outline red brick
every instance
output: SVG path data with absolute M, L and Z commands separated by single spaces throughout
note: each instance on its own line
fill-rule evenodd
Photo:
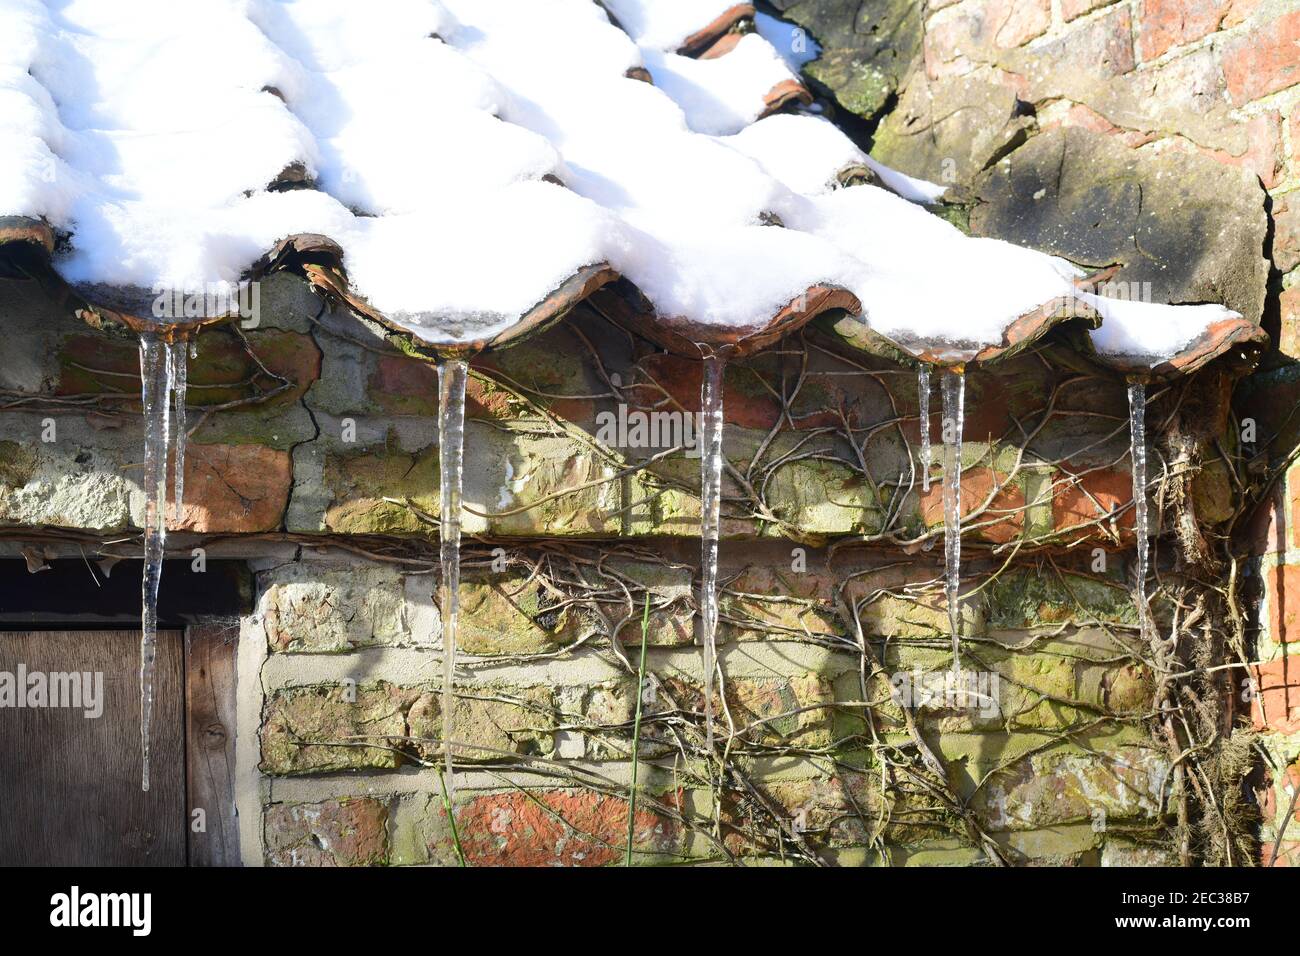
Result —
M 1004 543 L 1020 536 L 1023 530 L 1026 500 L 1023 489 L 1017 484 L 1004 485 L 993 495 L 995 483 L 1000 478 L 994 470 L 984 467 L 967 469 L 962 475 L 961 510 L 963 523 L 993 494 L 987 510 L 970 520 L 972 525 L 980 525 L 976 533 L 984 540 L 996 543 Z M 927 526 L 942 525 L 944 520 L 941 480 L 936 476 L 932 480 L 929 492 L 922 493 L 921 504 L 923 519 Z
M 1300 82 L 1300 10 L 1279 17 L 1271 22 L 1232 40 L 1223 51 L 1222 64 L 1228 90 L 1234 103 L 1242 105 Z
M 959 6 L 933 17 L 928 23 L 925 38 L 925 58 L 927 70 L 932 78 L 968 73 L 976 63 L 992 63 L 997 51 L 1018 47 L 1043 34 L 1051 24 L 1051 0 L 969 0 Z
M 292 460 L 289 452 L 258 445 L 190 445 L 186 449 L 184 503 L 178 520 L 173 508 L 169 508 L 169 528 L 204 533 L 248 533 L 272 531 L 280 528 L 292 483 Z
M 640 360 L 636 375 L 624 383 L 632 410 L 647 411 L 686 411 L 692 413 L 700 412 L 700 405 L 703 364 L 698 361 L 679 357 L 666 353 L 655 353 Z M 753 387 L 754 381 L 751 373 L 736 368 L 728 371 L 725 391 L 724 416 L 727 423 L 745 428 L 768 430 L 780 419 L 782 412 L 780 402 L 769 393 Z M 820 425 L 839 421 L 829 410 Z M 665 403 L 665 398 L 672 398 L 672 404 Z
M 1256 729 L 1290 735 L 1300 731 L 1300 657 L 1292 656 L 1278 659 L 1268 664 L 1257 666 L 1252 669 L 1252 676 L 1255 682 L 1256 692 L 1251 704 L 1252 721 Z
M 1066 484 L 1067 476 L 1058 474 L 1052 501 L 1054 528 L 1059 531 L 1080 526 L 1100 518 L 1108 527 L 1111 519 L 1106 516 L 1130 504 L 1132 500 L 1132 477 L 1127 470 L 1105 469 L 1088 471 L 1075 481 Z M 1118 520 L 1118 530 L 1129 538 L 1135 526 L 1134 509 L 1130 506 Z M 1097 534 L 1094 528 L 1090 533 Z
M 436 415 L 438 390 L 437 369 L 432 363 L 400 355 L 385 355 L 379 357 L 369 381 L 369 395 L 383 410 L 392 414 L 407 415 Z
M 1278 643 L 1292 643 L 1300 640 L 1300 566 L 1279 565 L 1267 573 L 1267 592 L 1269 636 Z
M 627 833 L 628 801 L 588 791 L 551 790 L 478 795 L 456 809 L 457 825 L 466 861 L 477 866 L 599 866 L 620 862 L 624 856 Z M 679 823 L 646 809 L 639 809 L 635 818 L 633 847 L 641 852 L 671 854 L 682 845 L 682 829 Z
M 384 355 L 377 358 L 368 382 L 368 395 L 382 411 L 395 415 L 436 416 L 438 404 L 438 377 L 436 365 L 432 362 L 403 355 Z M 487 382 L 472 373 L 467 382 L 467 417 L 479 420 L 506 420 L 517 414 L 512 394 Z M 588 401 L 554 400 L 547 405 L 550 411 L 574 421 L 589 421 L 592 402 Z M 499 371 L 491 356 L 481 356 L 473 362 L 473 371 L 486 373 L 489 378 Z
M 1140 17 L 1139 52 L 1144 60 L 1153 60 L 1175 46 L 1195 41 L 1223 27 L 1231 26 L 1246 19 L 1258 4 L 1260 0 L 1143 0 Z

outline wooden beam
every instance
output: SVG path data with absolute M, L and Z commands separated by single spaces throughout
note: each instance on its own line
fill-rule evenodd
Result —
M 236 653 L 239 629 L 238 623 L 192 625 L 185 631 L 185 720 L 188 860 L 190 867 L 241 866 L 235 804 Z M 196 811 L 200 809 L 203 828 L 196 831 Z

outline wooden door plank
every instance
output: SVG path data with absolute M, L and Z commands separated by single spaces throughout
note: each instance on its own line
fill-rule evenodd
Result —
M 188 627 L 185 638 L 187 799 L 190 816 L 188 857 L 190 866 L 240 866 L 237 824 L 234 801 L 236 702 L 236 652 L 238 625 L 205 624 Z M 195 810 L 202 810 L 203 829 L 195 831 Z
M 151 762 L 151 791 L 142 793 L 139 733 L 139 631 L 0 631 L 0 671 L 14 674 L 23 664 L 28 672 L 85 672 L 103 674 L 103 714 L 88 719 L 80 709 L 0 708 L 0 864 L 89 866 L 184 865 L 186 860 L 182 691 L 182 634 L 178 631 L 159 632 Z

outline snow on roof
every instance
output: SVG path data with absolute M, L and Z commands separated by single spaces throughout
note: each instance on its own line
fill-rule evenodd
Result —
M 1212 304 L 1178 306 L 1102 296 L 1082 291 L 1078 297 L 1098 311 L 1102 318 L 1102 326 L 1091 333 L 1093 345 L 1101 355 L 1118 358 L 1124 357 L 1141 360 L 1150 366 L 1155 366 L 1185 349 L 1211 328 L 1221 323 L 1241 319 L 1240 315 L 1220 305 Z
M 770 43 L 757 34 L 748 34 L 727 55 L 708 59 L 694 59 L 674 53 L 665 53 L 650 47 L 642 47 L 643 57 L 656 85 L 683 109 L 689 128 L 697 132 L 719 135 L 735 134 L 768 112 L 770 100 L 784 84 L 798 86 L 797 78 Z
M 787 226 L 822 238 L 852 256 L 853 266 L 836 278 L 861 301 L 865 320 L 874 330 L 901 344 L 936 343 L 966 347 L 972 352 L 1000 342 L 1008 325 L 1053 300 L 1071 298 L 1074 288 L 1069 267 L 1060 260 L 998 240 L 968 237 L 951 224 L 900 197 L 877 187 L 860 186 L 815 196 L 793 196 L 779 210 Z
M 0 215 L 41 218 L 72 237 L 53 265 L 79 288 L 126 287 L 195 291 L 238 282 L 267 250 L 294 234 L 324 234 L 341 248 L 349 289 L 373 311 L 435 345 L 489 340 L 502 334 L 584 271 L 608 263 L 648 299 L 653 319 L 726 342 L 758 334 L 812 288 L 843 288 L 856 296 L 869 328 L 915 354 L 964 356 L 1003 342 L 1012 325 L 1073 296 L 1076 271 L 1058 259 L 995 240 L 970 238 L 917 204 L 935 201 L 944 189 L 882 167 L 833 124 L 813 115 L 771 114 L 775 90 L 804 92 L 779 51 L 757 33 L 718 45 L 707 60 L 674 51 L 753 8 L 698 0 L 606 0 L 622 31 L 591 0 L 388 0 L 380 8 L 343 0 L 191 0 L 183 10 L 165 0 L 74 0 L 52 11 L 35 0 L 0 0 L 0 125 L 10 146 L 0 157 Z M 1094 341 L 1101 354 L 1169 355 L 1234 313 L 1218 308 L 1141 307 L 1085 298 L 1107 321 Z M 218 69 L 195 64 L 194 37 L 226 53 Z M 865 166 L 888 188 L 841 184 Z M 634 78 L 648 66 L 653 85 Z
M 603 5 L 622 27 L 640 46 L 664 51 L 678 51 L 694 36 L 712 24 L 726 20 L 731 16 L 753 15 L 753 7 L 747 4 L 737 4 L 731 0 L 603 0 Z
M 876 174 L 886 187 L 911 202 L 934 203 L 947 191 L 945 187 L 908 176 L 883 165 L 866 154 L 834 124 L 818 116 L 783 113 L 772 115 L 750 125 L 735 135 L 722 139 L 726 144 L 757 161 L 765 171 L 795 192 L 813 195 L 831 191 L 841 185 L 844 175 L 860 168 L 865 168 Z

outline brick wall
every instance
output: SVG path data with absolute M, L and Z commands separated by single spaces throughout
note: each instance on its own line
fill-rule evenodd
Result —
M 475 366 L 467 434 L 465 583 L 456 724 L 471 769 L 459 775 L 454 814 L 469 862 L 601 864 L 623 860 L 641 608 L 651 598 L 635 845 L 640 863 L 733 858 L 842 863 L 972 863 L 986 858 L 977 831 L 1011 859 L 1093 864 L 1173 861 L 1162 803 L 1170 761 L 1147 727 L 1154 686 L 1130 599 L 1132 526 L 1123 383 L 1074 369 L 1063 343 L 970 374 L 965 437 L 963 662 L 999 685 L 992 710 L 929 699 L 905 711 L 893 696 L 896 680 L 943 673 L 952 666 L 941 580 L 939 469 L 928 493 L 906 464 L 919 435 L 914 374 L 812 331 L 731 370 L 725 451 L 738 472 L 725 481 L 720 714 L 736 730 L 727 785 L 718 791 L 702 749 L 702 674 L 695 630 L 698 571 L 698 461 L 680 453 L 645 464 L 655 449 L 609 446 L 599 440 L 602 411 L 649 408 L 665 396 L 693 411 L 699 373 L 580 307 L 559 328 Z M 437 452 L 430 367 L 391 348 L 373 328 L 321 304 L 299 279 L 281 275 L 264 284 L 260 327 L 202 333 L 189 376 L 192 411 L 185 508 L 168 539 L 176 553 L 248 559 L 256 575 L 256 611 L 240 625 L 236 784 L 245 862 L 278 865 L 410 864 L 456 860 L 441 794 L 440 628 L 436 606 Z M 40 396 L 0 413 L 2 547 L 13 554 L 39 530 L 43 553 L 127 554 L 142 517 L 135 342 L 88 329 L 18 283 L 0 284 L 13 354 L 1 386 Z M 949 803 L 929 788 L 917 738 L 940 760 Z M 1223 478 L 1207 469 L 1203 495 L 1212 499 Z M 57 421 L 58 441 L 38 440 L 47 417 Z M 1172 588 L 1179 575 L 1163 553 L 1163 580 Z

